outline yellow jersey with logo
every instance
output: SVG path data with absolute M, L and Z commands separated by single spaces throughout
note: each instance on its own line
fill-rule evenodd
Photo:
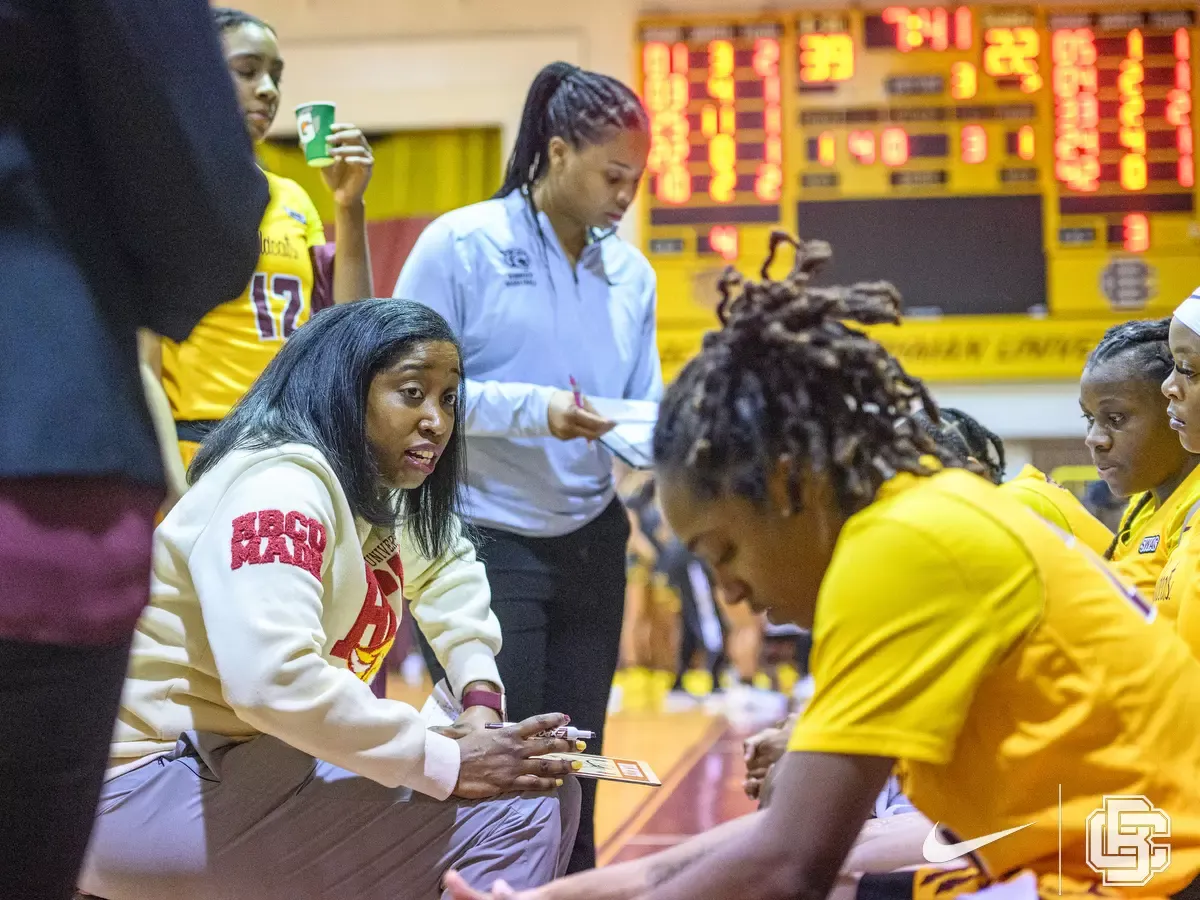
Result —
M 847 520 L 820 590 L 815 613 L 811 667 L 817 689 L 788 742 L 792 751 L 875 755 L 900 760 L 906 794 L 920 811 L 964 840 L 1030 825 L 977 851 L 990 873 L 997 875 L 1025 867 L 1045 875 L 1058 872 L 1061 800 L 1062 872 L 1069 878 L 1100 881 L 1088 864 L 1088 817 L 1112 796 L 1143 796 L 1170 816 L 1171 866 L 1131 892 L 1164 895 L 1183 889 L 1200 870 L 1200 693 L 1200 665 L 1141 595 L 1124 587 L 1101 559 L 985 481 L 960 470 L 945 470 L 928 477 L 900 475 L 883 486 L 873 504 Z M 1119 867 L 1124 858 L 1109 853 L 1100 861 Z M 1104 847 L 1093 846 L 1094 863 Z
M 1164 583 L 1162 577 L 1168 563 L 1179 546 L 1189 512 L 1200 502 L 1200 466 L 1197 466 L 1160 506 L 1153 495 L 1139 508 L 1143 495 L 1133 497 L 1123 518 L 1111 565 L 1126 582 L 1160 604 L 1166 598 L 1168 581 Z
M 1112 542 L 1112 533 L 1103 523 L 1093 516 L 1076 496 L 1032 465 L 1026 465 L 1015 478 L 999 486 L 1000 490 L 1029 508 L 1039 516 L 1077 539 L 1096 553 L 1102 556 Z
M 294 181 L 265 172 L 270 189 L 270 201 L 258 232 L 261 250 L 257 269 L 242 295 L 215 308 L 203 318 L 183 343 L 162 339 L 162 378 L 176 421 L 221 419 L 239 400 L 293 332 L 310 318 L 314 278 L 310 248 L 326 243 L 322 223 L 309 195 Z

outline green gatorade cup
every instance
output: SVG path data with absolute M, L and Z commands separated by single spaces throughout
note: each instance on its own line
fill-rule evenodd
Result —
M 298 105 L 295 110 L 300 143 L 305 153 L 306 162 L 310 166 L 320 168 L 332 165 L 335 161 L 330 154 L 327 143 L 335 118 L 336 104 L 329 101 L 315 101 Z

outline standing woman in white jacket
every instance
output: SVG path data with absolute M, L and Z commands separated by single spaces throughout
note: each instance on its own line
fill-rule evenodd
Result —
M 191 468 L 192 486 L 155 532 L 151 603 L 139 622 L 82 888 L 108 900 L 360 898 L 435 897 L 447 866 L 474 868 L 480 879 L 534 887 L 564 872 L 576 829 L 578 792 L 568 763 L 530 757 L 575 748 L 534 734 L 567 721 L 551 714 L 501 729 L 484 728 L 503 719 L 503 690 L 494 659 L 501 639 L 483 570 L 453 511 L 463 463 L 463 435 L 456 425 L 464 378 L 458 345 L 444 319 L 418 303 L 378 300 L 327 310 L 292 338 L 235 408 L 206 439 Z M 394 640 L 404 597 L 447 674 L 449 690 L 465 709 L 453 726 L 433 730 L 405 703 L 374 697 L 369 686 Z
M 480 546 L 506 644 L 498 659 L 515 719 L 554 708 L 570 715 L 577 726 L 597 732 L 592 748 L 601 749 L 606 708 L 617 659 L 625 598 L 625 553 L 630 527 L 614 489 L 612 454 L 595 439 L 614 424 L 596 414 L 585 397 L 659 401 L 662 384 L 655 325 L 656 278 L 644 255 L 616 235 L 615 228 L 635 197 L 647 162 L 650 143 L 648 116 L 634 92 L 615 78 L 560 62 L 542 68 L 530 88 L 504 183 L 492 199 L 445 214 L 424 230 L 402 270 L 393 294 L 426 303 L 447 319 L 462 345 L 470 380 L 461 421 L 468 440 L 470 467 L 464 513 L 486 539 Z M 583 788 L 580 825 L 571 871 L 595 865 L 592 817 L 595 783 L 588 781 Z

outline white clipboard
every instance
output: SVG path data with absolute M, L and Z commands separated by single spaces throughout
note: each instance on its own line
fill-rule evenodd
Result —
M 599 438 L 600 443 L 624 463 L 634 469 L 648 469 L 653 467 L 653 433 L 659 410 L 658 404 L 650 401 L 624 400 L 588 397 L 589 401 L 600 415 L 617 423 L 613 429 Z

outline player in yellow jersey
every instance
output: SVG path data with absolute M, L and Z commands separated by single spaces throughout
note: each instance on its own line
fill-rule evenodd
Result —
M 812 668 L 816 689 L 790 740 L 769 809 L 724 824 L 656 855 L 578 875 L 520 895 L 524 898 L 823 900 L 831 893 L 877 794 L 898 761 L 904 766 L 906 794 L 921 812 L 957 835 L 925 841 L 926 855 L 940 858 L 963 854 L 946 841 L 977 841 L 976 858 L 1009 900 L 1058 897 L 1060 858 L 1063 893 L 1166 897 L 1189 885 L 1200 869 L 1200 666 L 1140 595 L 1122 586 L 1102 560 L 984 480 L 959 468 L 941 468 L 933 455 L 946 457 L 908 415 L 915 404 L 934 409 L 926 389 L 877 343 L 844 323 L 897 321 L 898 296 L 889 284 L 810 288 L 804 251 L 786 282 L 723 282 L 722 330 L 706 336 L 701 352 L 666 391 L 655 432 L 654 449 L 662 506 L 674 532 L 708 563 L 729 596 L 813 631 Z M 1113 811 L 1116 797 L 1146 798 L 1139 831 Z M 451 872 L 447 885 L 458 900 L 479 896 Z
M 1011 496 L 1044 519 L 1075 538 L 1098 554 L 1105 553 L 1114 536 L 1105 525 L 1092 515 L 1078 498 L 1032 465 L 1027 465 L 1012 479 L 1003 481 L 1006 464 L 1003 442 L 999 437 L 961 410 L 947 408 L 940 411 L 941 422 L 936 425 L 920 412 L 914 417 L 942 447 L 967 458 L 969 468 L 1001 487 L 1001 491 Z
M 1177 432 L 1182 447 L 1193 453 L 1200 453 L 1200 385 L 1197 380 L 1200 369 L 1200 288 L 1176 309 L 1169 326 L 1169 342 L 1173 368 L 1161 386 L 1168 403 L 1167 410 L 1169 426 Z M 1165 618 L 1173 621 L 1179 634 L 1200 659 L 1200 530 L 1200 502 L 1189 512 L 1180 543 L 1163 570 L 1158 582 L 1156 600 Z
M 1170 319 L 1127 322 L 1109 329 L 1087 359 L 1080 383 L 1080 405 L 1088 427 L 1086 444 L 1100 475 L 1115 496 L 1131 498 L 1107 557 L 1124 580 L 1148 598 L 1154 597 L 1161 573 L 1178 546 L 1187 516 L 1200 500 L 1200 456 L 1187 452 L 1171 429 L 1161 388 L 1173 368 L 1167 339 Z
M 336 249 L 331 255 L 326 248 L 322 222 L 309 196 L 296 182 L 266 172 L 272 198 L 260 226 L 261 262 L 242 296 L 220 306 L 204 317 L 184 343 L 161 340 L 161 360 L 148 353 L 150 364 L 159 370 L 171 405 L 184 464 L 189 463 L 203 437 L 241 397 L 290 335 L 308 320 L 315 307 L 373 296 L 363 199 L 373 164 L 370 148 L 361 131 L 349 124 L 336 124 L 328 143 L 337 162 L 322 171 L 333 196 L 336 212 Z M 274 29 L 260 20 L 236 9 L 214 8 L 214 15 L 247 129 L 256 143 L 264 140 L 279 108 L 283 61 Z

